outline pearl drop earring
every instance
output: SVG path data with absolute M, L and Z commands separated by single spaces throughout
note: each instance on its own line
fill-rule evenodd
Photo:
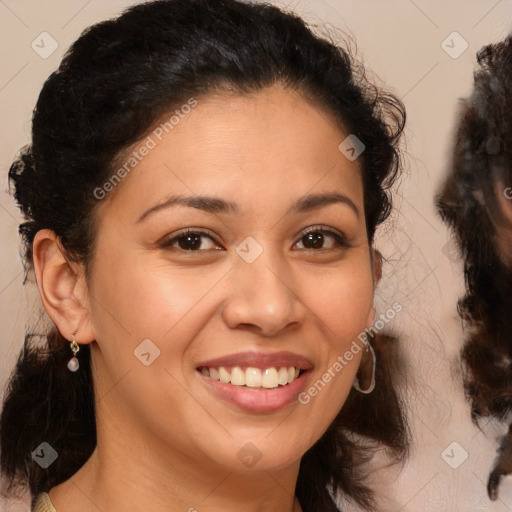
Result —
M 72 335 L 74 340 L 70 343 L 71 349 L 73 352 L 73 356 L 68 362 L 67 366 L 70 371 L 75 372 L 78 370 L 79 366 L 79 362 L 76 356 L 77 352 L 79 351 L 79 347 L 77 343 L 75 338 L 77 330 Z

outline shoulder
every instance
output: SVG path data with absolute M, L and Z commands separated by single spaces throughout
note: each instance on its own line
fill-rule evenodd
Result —
M 32 504 L 31 512 L 57 512 L 53 505 L 50 499 L 49 494 L 45 492 L 41 492 L 34 497 Z

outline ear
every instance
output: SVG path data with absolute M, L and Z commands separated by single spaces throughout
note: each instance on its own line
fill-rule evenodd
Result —
M 381 278 L 382 274 L 382 256 L 380 252 L 374 248 L 370 248 L 371 265 L 372 269 L 373 276 L 374 292 Z M 366 327 L 369 328 L 373 325 L 376 315 L 376 309 L 374 303 L 372 307 L 371 307 L 367 321 Z
M 379 283 L 382 276 L 382 254 L 376 249 L 371 248 L 372 265 L 374 280 L 374 290 Z
M 52 230 L 44 229 L 36 233 L 33 243 L 33 256 L 34 268 L 37 284 L 44 308 L 57 327 L 64 338 L 72 340 L 74 331 L 78 331 L 76 338 L 80 344 L 89 343 L 95 339 L 94 333 L 90 322 L 87 305 L 87 289 L 81 265 L 68 262 L 63 248 L 57 235 Z
M 512 186 L 506 186 L 502 180 L 497 180 L 495 187 L 495 193 L 498 199 L 498 203 L 501 210 L 509 226 L 512 226 Z

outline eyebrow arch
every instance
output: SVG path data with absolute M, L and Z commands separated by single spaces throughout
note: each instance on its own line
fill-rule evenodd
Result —
M 195 208 L 212 214 L 223 213 L 235 215 L 240 213 L 240 208 L 236 203 L 218 198 L 207 196 L 192 196 L 172 195 L 163 202 L 149 208 L 137 219 L 136 223 L 139 223 L 155 212 L 178 205 Z M 317 194 L 309 194 L 301 197 L 287 210 L 286 214 L 295 213 L 302 213 L 319 209 L 332 204 L 344 204 L 351 208 L 358 218 L 360 215 L 360 211 L 353 201 L 348 197 L 342 194 L 336 193 L 321 193 Z

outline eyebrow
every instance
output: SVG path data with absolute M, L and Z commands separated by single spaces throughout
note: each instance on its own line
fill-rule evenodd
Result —
M 192 196 L 172 195 L 163 202 L 153 206 L 143 212 L 136 222 L 139 223 L 155 212 L 175 206 L 185 206 L 198 209 L 211 214 L 216 214 L 221 213 L 235 215 L 240 214 L 240 208 L 235 202 L 227 201 L 219 198 L 208 196 Z M 309 194 L 301 197 L 287 210 L 286 214 L 301 213 L 317 210 L 332 204 L 342 204 L 351 208 L 358 217 L 360 216 L 360 211 L 353 201 L 348 197 L 339 193 L 321 193 L 317 194 Z

